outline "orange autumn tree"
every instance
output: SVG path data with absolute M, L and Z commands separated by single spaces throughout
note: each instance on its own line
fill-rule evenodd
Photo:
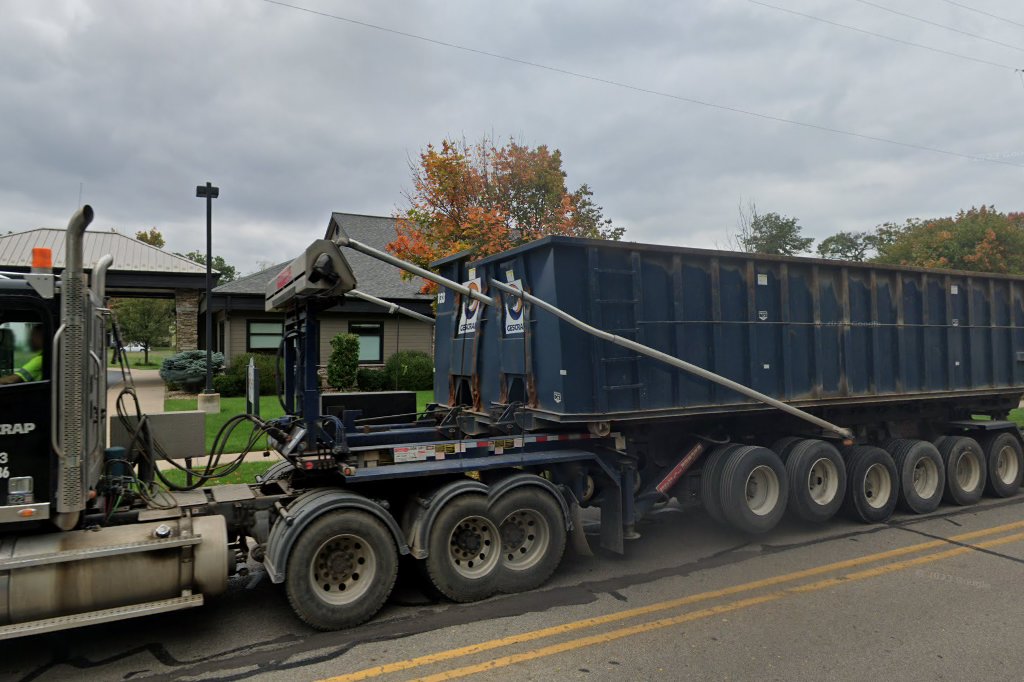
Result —
M 438 148 L 429 144 L 412 167 L 413 188 L 404 195 L 409 206 L 396 217 L 396 238 L 387 245 L 388 252 L 424 268 L 435 260 L 469 249 L 478 257 L 483 257 L 550 235 L 558 235 L 619 240 L 625 229 L 613 226 L 592 199 L 592 192 L 585 183 L 570 193 L 566 186 L 561 153 L 544 145 L 531 148 L 511 140 L 501 147 L 486 139 L 477 144 L 445 139 Z M 433 291 L 433 285 L 427 282 L 422 290 Z
M 959 212 L 955 216 L 923 220 L 911 219 L 903 225 L 886 224 L 879 227 L 875 234 L 877 253 L 876 262 L 926 267 L 1015 274 L 1024 274 L 1024 213 L 1001 213 L 992 206 L 982 206 Z

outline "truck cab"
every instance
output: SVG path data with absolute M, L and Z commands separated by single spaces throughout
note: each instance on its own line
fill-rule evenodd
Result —
M 55 481 L 52 475 L 51 406 L 54 396 L 52 341 L 60 314 L 56 299 L 43 299 L 27 280 L 9 278 L 0 281 L 0 416 L 0 530 L 10 524 L 23 525 L 48 519 Z

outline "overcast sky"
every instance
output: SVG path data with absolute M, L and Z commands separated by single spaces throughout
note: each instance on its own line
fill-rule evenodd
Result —
M 740 200 L 799 218 L 807 234 L 820 238 L 839 230 L 869 229 L 880 222 L 949 214 L 972 205 L 991 204 L 1002 210 L 1023 210 L 1024 168 L 974 161 L 813 130 L 651 95 L 419 41 L 256 0 L 115 0 L 76 1 L 0 0 L 0 232 L 64 224 L 82 196 L 98 213 L 94 229 L 160 228 L 173 251 L 203 249 L 204 210 L 193 188 L 209 179 L 222 189 L 214 208 L 215 249 L 244 272 L 291 257 L 324 231 L 331 210 L 388 215 L 401 205 L 411 160 L 423 146 L 449 136 L 514 138 L 561 149 L 570 185 L 589 183 L 597 201 L 633 241 L 713 247 L 734 227 Z M 960 8 L 945 0 L 874 0 L 882 5 L 1020 48 L 1005 47 L 904 18 L 853 0 L 764 0 L 775 5 L 1010 67 L 1002 68 L 917 49 L 801 18 L 743 0 L 612 2 L 589 0 L 544 2 L 288 0 L 295 5 L 632 85 L 828 127 L 1024 164 L 1024 83 L 1011 67 L 1024 65 L 1024 28 Z M 1024 6 L 1013 0 L 963 0 L 964 4 L 1024 23 Z

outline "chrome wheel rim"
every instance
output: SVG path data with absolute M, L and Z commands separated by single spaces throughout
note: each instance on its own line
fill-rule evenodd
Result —
M 885 507 L 891 498 L 892 492 L 892 482 L 887 468 L 878 462 L 870 466 L 865 473 L 863 485 L 863 491 L 866 502 L 871 508 L 878 509 Z
M 317 550 L 309 570 L 309 577 L 315 588 L 314 592 L 324 601 L 333 605 L 343 605 L 355 602 L 367 592 L 375 579 L 377 571 L 377 558 L 365 539 L 355 534 L 341 534 L 324 541 Z
M 935 495 L 939 487 L 940 473 L 938 466 L 931 458 L 921 458 L 914 466 L 912 474 L 912 485 L 915 492 L 924 499 L 929 499 Z
M 745 492 L 746 505 L 751 512 L 759 516 L 765 516 L 775 509 L 779 500 L 780 487 L 778 478 L 774 470 L 766 465 L 759 465 L 752 470 L 746 479 Z
M 500 557 L 499 535 L 493 523 L 487 518 L 476 515 L 465 517 L 454 526 L 449 538 L 449 562 L 456 573 L 468 579 L 477 579 L 487 575 L 493 570 Z
M 541 561 L 548 551 L 551 540 L 551 531 L 545 518 L 533 509 L 522 509 L 511 513 L 503 521 L 500 528 L 502 556 L 505 566 L 513 570 L 523 570 L 531 568 Z
M 839 476 L 838 469 L 833 461 L 827 458 L 820 458 L 814 462 L 809 470 L 807 484 L 810 497 L 816 504 L 827 505 L 835 499 L 839 488 Z

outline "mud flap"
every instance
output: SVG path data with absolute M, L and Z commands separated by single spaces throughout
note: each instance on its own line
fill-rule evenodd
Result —
M 572 527 L 570 532 L 569 545 L 572 551 L 576 556 L 587 557 L 593 557 L 593 552 L 587 539 L 584 530 L 581 507 L 572 499 L 569 506 L 570 516 Z

